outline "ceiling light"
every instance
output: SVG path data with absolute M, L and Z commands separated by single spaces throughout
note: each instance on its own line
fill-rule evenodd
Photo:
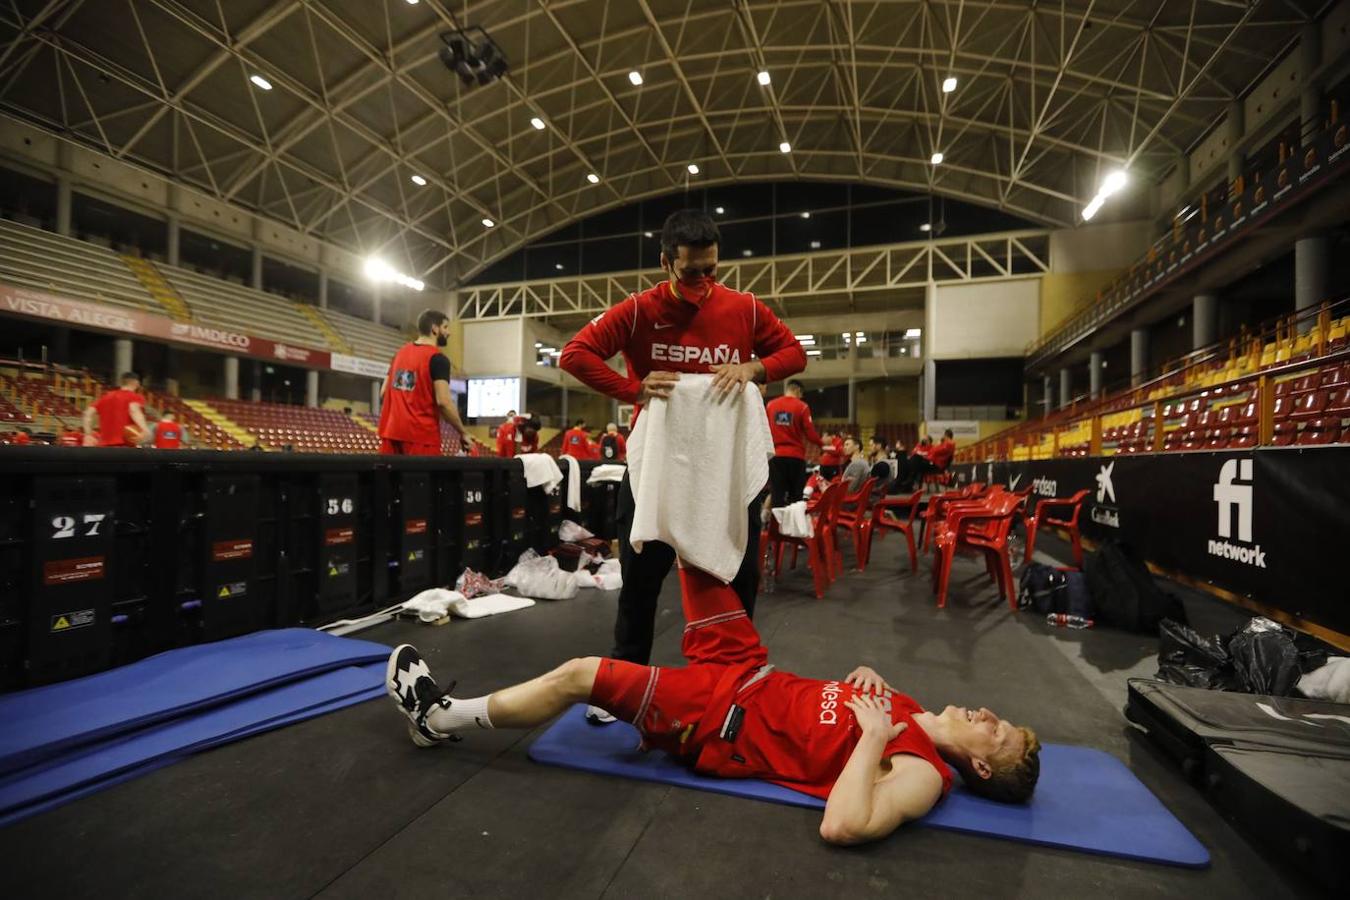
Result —
M 543 120 L 537 116 L 531 118 L 530 123 L 536 130 L 544 130 L 546 126 Z
M 1082 217 L 1084 221 L 1090 221 L 1100 209 L 1104 201 L 1099 193 L 1083 210 Z
M 600 180 L 599 176 L 594 173 L 588 173 L 586 177 L 587 181 L 592 184 L 598 184 Z
M 863 338 L 865 337 L 865 333 L 861 331 L 854 332 L 854 336 L 858 338 Z
M 1127 178 L 1126 173 L 1122 170 L 1117 170 L 1110 173 L 1104 181 L 1100 189 L 1100 195 L 1104 198 L 1112 195 L 1122 189 L 1127 184 Z
M 559 263 L 555 263 L 555 270 L 562 271 L 564 268 L 563 264 Z
M 534 345 L 536 349 L 541 348 L 544 346 L 542 342 L 536 341 Z
M 802 345 L 807 347 L 814 346 L 816 342 L 813 338 L 806 338 L 799 341 Z
M 921 338 L 922 330 L 918 328 L 908 328 L 904 333 L 904 338 L 911 340 Z
M 803 341 L 814 340 L 814 335 L 810 334 L 804 334 L 800 335 L 794 335 L 794 338 L 799 341 Z
M 930 232 L 932 227 L 930 223 L 922 223 L 919 227 L 920 232 Z
M 645 231 L 643 235 L 647 238 L 653 238 L 654 235 L 652 231 Z
M 811 356 L 821 356 L 821 351 L 816 349 L 809 349 L 805 351 L 806 355 Z
M 719 206 L 715 208 L 715 212 L 719 215 L 725 214 L 725 207 Z
M 780 142 L 779 147 L 780 152 L 785 154 L 790 152 L 791 148 L 790 144 L 786 141 L 782 141 L 784 142 Z
M 485 217 L 481 220 L 484 227 L 491 228 L 495 226 L 495 222 L 490 218 Z
M 742 257 L 749 257 L 753 256 L 753 251 L 747 248 L 742 250 Z
M 930 158 L 930 163 L 935 166 L 941 164 L 944 159 L 944 154 L 941 152 L 934 152 Z
M 688 171 L 691 175 L 695 175 L 699 174 L 700 170 L 699 165 L 692 163 L 687 166 Z
M 820 241 L 816 240 L 812 240 L 810 243 L 810 249 L 820 249 L 821 245 Z
M 631 84 L 635 86 L 639 86 L 643 84 L 643 77 L 637 70 L 629 71 L 628 78 Z
M 416 5 L 420 1 L 418 0 L 406 0 L 407 5 Z
M 414 174 L 409 178 L 413 183 L 419 186 L 425 186 L 427 183 L 427 179 L 419 174 Z
M 808 211 L 804 211 L 799 215 L 803 219 L 810 219 L 812 214 Z
M 953 76 L 948 76 L 942 83 L 942 91 L 945 93 L 951 93 L 956 89 L 957 83 L 957 79 Z
M 416 291 L 424 291 L 424 283 L 420 280 L 411 277 L 399 272 L 383 260 L 377 257 L 368 257 L 363 266 L 364 274 L 371 280 L 377 282 L 394 282 Z
M 758 83 L 763 86 L 769 85 L 771 80 L 769 71 L 764 70 L 758 71 L 757 77 Z
M 267 79 L 260 75 L 254 73 L 249 79 L 254 85 L 263 90 L 272 90 L 272 84 Z

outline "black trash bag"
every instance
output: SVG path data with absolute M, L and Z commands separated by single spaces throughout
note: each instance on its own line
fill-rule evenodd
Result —
M 1243 688 L 1233 667 L 1232 660 L 1218 636 L 1206 639 L 1190 626 L 1165 618 L 1160 624 L 1160 642 L 1158 679 L 1175 684 L 1212 690 L 1237 691 Z
M 1228 648 L 1235 670 L 1241 681 L 1243 690 L 1252 693 L 1276 696 L 1293 696 L 1301 672 L 1299 652 L 1290 633 L 1272 620 L 1262 617 L 1255 617 L 1229 639 Z

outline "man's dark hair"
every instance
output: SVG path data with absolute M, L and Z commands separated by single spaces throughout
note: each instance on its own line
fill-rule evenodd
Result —
M 687 209 L 674 212 L 666 219 L 661 232 L 661 250 L 672 264 L 676 258 L 678 246 L 687 246 L 700 249 L 715 245 L 720 243 L 720 232 L 717 225 L 708 214 L 700 210 Z
M 120 383 L 125 384 L 131 381 L 140 381 L 141 379 L 139 374 L 133 371 L 127 371 L 120 374 Z
M 884 438 L 880 435 L 873 435 L 870 439 L 872 443 L 880 445 L 884 447 L 886 446 L 886 442 Z
M 952 430 L 949 428 L 944 431 L 944 438 L 950 438 L 954 439 L 954 435 Z
M 792 390 L 803 391 L 803 385 L 798 380 L 788 380 L 785 385 L 786 389 Z
M 586 420 L 583 418 L 577 418 L 574 423 L 574 427 L 578 428 L 582 427 L 586 424 Z
M 417 321 L 417 326 L 419 334 L 423 336 L 429 336 L 433 328 L 446 322 L 449 318 L 447 314 L 438 310 L 432 309 L 427 309 L 419 314 Z

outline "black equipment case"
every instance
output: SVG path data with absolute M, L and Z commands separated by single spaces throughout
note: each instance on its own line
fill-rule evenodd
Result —
M 1153 741 L 1170 756 L 1178 760 L 1184 773 L 1204 790 L 1212 803 L 1257 842 L 1342 896 L 1350 889 L 1350 866 L 1345 865 L 1345 852 L 1350 846 L 1350 705 L 1302 699 L 1207 690 L 1146 679 L 1129 679 L 1126 718 L 1145 729 Z

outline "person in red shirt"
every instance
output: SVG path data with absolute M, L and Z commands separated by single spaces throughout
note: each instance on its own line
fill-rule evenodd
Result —
M 828 481 L 834 479 L 840 472 L 846 460 L 843 435 L 837 432 L 832 432 L 828 442 L 823 445 L 819 467 L 821 476 Z
M 769 464 L 769 476 L 771 488 L 771 507 L 780 507 L 801 500 L 806 481 L 806 442 L 824 447 L 824 442 L 814 427 L 809 407 L 802 399 L 802 385 L 795 380 L 786 383 L 784 394 L 770 401 L 765 407 L 774 444 L 774 455 Z
M 954 455 L 955 450 L 954 435 L 951 429 L 946 429 L 940 442 L 932 450 L 929 458 L 935 468 L 940 471 L 948 468 Z
M 139 375 L 134 372 L 126 372 L 121 375 L 119 388 L 105 392 L 93 403 L 86 408 L 83 414 L 83 427 L 86 446 L 122 447 L 137 447 L 150 432 L 143 411 L 145 400 L 139 392 L 141 384 Z M 98 420 L 98 434 L 94 430 L 95 415 Z
M 606 425 L 606 432 L 601 436 L 597 446 L 599 459 L 607 463 L 616 463 L 625 462 L 627 446 L 625 437 L 618 430 L 617 423 L 611 422 Z
M 522 454 L 539 453 L 539 431 L 541 424 L 539 420 L 526 413 L 516 417 L 515 421 L 519 440 L 518 452 Z
M 810 679 L 779 671 L 767 663 L 768 653 L 734 591 L 710 574 L 684 566 L 680 570 L 685 626 L 682 643 L 684 667 L 650 667 L 616 659 L 575 658 L 541 677 L 476 698 L 453 698 L 441 690 L 416 648 L 405 644 L 392 651 L 387 668 L 387 691 L 409 722 L 409 734 L 417 746 L 431 747 L 477 729 L 537 727 L 582 701 L 602 706 L 637 727 L 644 747 L 663 751 L 701 774 L 766 780 L 827 800 L 819 832 L 831 844 L 854 844 L 885 837 L 903 823 L 924 816 L 951 790 L 954 768 L 972 793 L 1003 802 L 1026 802 L 1039 777 L 1039 743 L 1032 729 L 1016 726 L 988 710 L 948 706 L 934 713 L 897 691 L 870 667 L 860 666 L 842 680 Z
M 765 383 L 789 377 L 806 368 L 806 354 L 790 330 L 755 296 L 716 282 L 720 235 L 716 224 L 704 211 L 681 210 L 668 216 L 661 231 L 660 264 L 668 279 L 635 294 L 590 321 L 565 345 L 558 363 L 566 371 L 599 392 L 634 405 L 634 426 L 644 403 L 669 395 L 680 373 L 713 373 L 712 390 L 726 396 L 751 381 Z M 617 520 L 622 580 L 615 630 L 614 658 L 645 664 L 650 658 L 657 597 L 674 561 L 674 552 L 662 542 L 646 542 L 642 554 L 635 554 L 627 541 L 635 503 L 626 474 L 620 486 Z M 761 502 L 757 499 L 748 506 L 750 540 L 739 572 L 732 583 L 748 614 L 752 614 L 757 590 Z M 605 361 L 622 353 L 627 374 L 616 373 Z M 609 717 L 596 709 L 594 719 L 604 722 Z
M 31 432 L 26 428 L 20 427 L 13 435 L 10 444 L 18 446 L 26 446 L 31 445 L 32 441 Z
M 584 419 L 577 419 L 573 427 L 565 432 L 562 447 L 562 454 L 569 455 L 578 460 L 587 460 L 593 458 L 590 437 L 585 427 L 586 423 Z
M 77 430 L 71 429 L 67 429 L 61 433 L 57 439 L 56 444 L 60 446 L 78 447 L 84 444 L 83 433 Z
M 461 420 L 449 388 L 451 369 L 449 360 L 441 351 L 448 341 L 450 328 L 448 315 L 428 308 L 417 317 L 418 337 L 396 352 L 381 390 L 382 400 L 379 430 L 381 441 L 380 453 L 394 455 L 441 455 L 441 441 L 439 422 L 442 418 L 461 435 L 461 447 L 467 448 L 474 441 Z
M 161 416 L 154 428 L 153 437 L 153 446 L 158 449 L 179 449 L 187 439 L 186 430 L 181 424 L 177 422 L 173 413 L 166 410 Z
M 507 415 L 506 420 L 498 427 L 496 435 L 496 456 L 504 458 L 514 458 L 516 451 L 516 410 L 510 410 Z

